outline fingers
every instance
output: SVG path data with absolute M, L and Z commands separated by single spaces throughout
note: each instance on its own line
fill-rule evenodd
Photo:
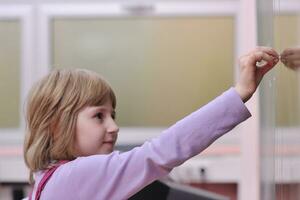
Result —
M 261 51 L 266 53 L 274 57 L 279 58 L 279 54 L 272 48 L 271 47 L 259 46 L 260 47 L 255 47 L 257 48 L 253 51 Z
M 269 71 L 278 63 L 278 58 L 276 61 L 275 59 L 272 63 L 272 61 L 261 67 L 256 70 L 258 70 L 258 74 L 261 74 L 262 76 L 264 75 Z
M 269 71 L 279 62 L 279 58 L 273 56 L 274 54 L 271 56 L 267 54 L 264 53 L 262 57 L 262 61 L 263 60 L 267 63 L 261 67 L 258 68 L 258 73 L 261 73 L 261 75 L 264 75 Z
M 281 54 L 281 55 L 280 59 L 283 64 L 287 67 L 291 69 L 295 70 L 299 68 L 300 68 L 300 48 L 298 47 L 294 47 L 296 48 L 286 48 Z
M 284 57 L 280 57 L 280 59 L 283 63 L 288 62 L 296 61 L 300 60 L 300 53 L 298 54 L 291 54 Z
M 293 48 L 288 48 L 284 50 L 280 55 L 282 57 L 289 56 L 287 55 L 292 55 L 294 51 L 293 52 Z
M 256 64 L 258 62 L 265 61 L 266 64 L 270 63 L 271 64 L 275 62 L 275 60 L 278 60 L 278 58 L 273 55 L 271 55 L 263 51 L 257 51 L 253 53 L 253 56 L 251 60 L 252 62 L 252 64 Z
M 291 69 L 296 70 L 300 68 L 300 60 L 298 59 L 281 59 L 281 62 L 287 67 Z
M 277 52 L 271 48 L 267 47 L 257 47 L 257 48 L 246 55 L 242 57 L 241 57 L 240 61 L 243 66 L 248 66 L 257 67 L 257 63 L 263 61 L 264 64 L 261 64 L 260 67 L 262 67 L 266 65 L 274 66 L 279 60 L 279 56 Z
M 294 47 L 296 48 L 288 48 L 284 49 L 280 56 L 283 57 L 289 56 L 292 55 L 299 55 L 300 53 L 300 48 L 298 47 Z
M 262 79 L 265 73 L 266 73 L 271 69 L 277 64 L 279 60 L 279 56 L 277 52 L 273 49 L 269 47 L 257 47 L 257 48 L 245 55 L 240 58 L 240 77 L 236 87 L 237 90 L 244 102 L 248 100 L 252 95 L 255 91 L 258 85 Z M 257 66 L 257 62 L 259 62 L 262 61 L 266 64 L 264 64 L 260 67 Z

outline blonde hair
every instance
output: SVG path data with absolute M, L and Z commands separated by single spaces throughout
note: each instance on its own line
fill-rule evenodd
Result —
M 47 169 L 53 162 L 61 160 L 70 160 L 75 159 L 74 152 L 74 145 L 77 117 L 80 110 L 86 106 L 96 106 L 104 104 L 108 100 L 110 100 L 114 109 L 116 106 L 116 98 L 114 93 L 109 84 L 96 73 L 91 71 L 79 69 L 67 69 L 59 70 L 55 69 L 33 86 L 28 97 L 26 111 L 26 116 L 27 130 L 24 145 L 24 156 L 25 162 L 30 170 L 30 183 L 34 182 L 32 174 L 37 171 Z

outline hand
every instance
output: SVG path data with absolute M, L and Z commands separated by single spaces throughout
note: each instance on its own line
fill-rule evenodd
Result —
M 240 76 L 235 88 L 238 93 L 243 101 L 244 102 L 248 101 L 256 90 L 264 75 L 270 70 L 277 64 L 279 60 L 279 56 L 277 52 L 273 49 L 269 47 L 257 47 L 257 48 L 247 54 L 243 56 L 239 59 L 240 71 Z M 257 62 L 262 62 L 260 61 L 265 61 L 264 65 L 260 67 L 257 66 Z
M 294 47 L 296 48 L 287 48 L 281 53 L 280 58 L 281 62 L 287 67 L 291 69 L 295 70 L 299 68 L 300 68 L 300 48 L 298 47 Z

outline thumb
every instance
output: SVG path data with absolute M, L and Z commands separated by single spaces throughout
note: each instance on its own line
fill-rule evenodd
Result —
M 257 71 L 258 75 L 262 76 L 262 77 L 269 71 L 277 64 L 279 60 L 278 58 L 274 58 L 273 60 L 268 62 L 267 64 L 263 66 L 258 68 Z

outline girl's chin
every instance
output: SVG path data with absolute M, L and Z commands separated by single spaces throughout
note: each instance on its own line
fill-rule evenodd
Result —
M 114 148 L 114 146 L 112 145 L 110 146 L 104 146 L 106 147 L 102 146 L 101 150 L 99 150 L 99 154 L 109 154 L 113 152 Z

